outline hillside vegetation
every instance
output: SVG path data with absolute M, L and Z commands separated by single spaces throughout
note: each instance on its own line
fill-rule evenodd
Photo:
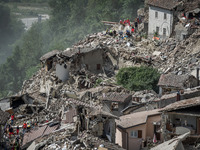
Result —
M 5 96 L 9 93 L 18 92 L 24 80 L 30 77 L 33 73 L 37 71 L 39 63 L 39 58 L 47 52 L 55 49 L 59 50 L 63 50 L 70 46 L 74 43 L 82 38 L 87 34 L 99 31 L 105 30 L 106 28 L 101 22 L 102 20 L 115 21 L 117 22 L 121 19 L 129 18 L 130 20 L 134 20 L 138 8 L 143 6 L 143 2 L 139 0 L 100 0 L 102 1 L 94 0 L 49 0 L 48 2 L 51 9 L 51 17 L 48 21 L 41 23 L 34 24 L 31 29 L 24 34 L 15 45 L 12 56 L 7 59 L 6 63 L 0 66 L 0 83 L 1 81 L 0 92 L 1 90 L 0 97 Z

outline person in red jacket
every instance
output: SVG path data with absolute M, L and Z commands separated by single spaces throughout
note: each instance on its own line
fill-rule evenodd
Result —
M 28 123 L 24 122 L 23 127 L 23 132 L 24 134 L 27 128 L 27 124 Z
M 12 114 L 11 117 L 11 125 L 13 125 L 14 119 L 14 114 Z
M 131 33 L 134 33 L 134 27 L 132 25 Z
M 129 24 L 130 27 L 130 21 L 131 20 L 127 19 L 127 23 Z

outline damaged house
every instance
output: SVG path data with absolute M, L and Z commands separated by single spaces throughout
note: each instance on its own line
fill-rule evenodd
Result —
M 180 91 L 184 92 L 184 89 L 191 88 L 198 86 L 198 82 L 199 83 L 197 78 L 196 78 L 192 75 L 182 75 L 166 74 L 162 74 L 160 77 L 158 84 L 159 88 L 159 95 L 160 97 L 164 94 L 174 93 Z
M 172 34 L 175 35 L 176 39 L 180 40 L 184 39 L 190 35 L 195 32 L 195 30 L 199 28 L 200 22 L 199 18 L 200 14 L 200 11 L 199 6 L 200 2 L 196 0 L 197 1 L 192 1 L 188 0 L 184 1 L 184 2 L 180 0 L 167 0 L 169 1 L 161 0 L 147 0 L 147 4 L 149 5 L 149 19 L 148 30 L 148 34 L 151 38 L 156 32 L 158 36 L 162 38 L 170 37 Z
M 40 92 L 45 94 L 48 95 L 48 90 L 50 93 L 50 87 L 53 83 L 51 82 L 57 81 L 55 87 L 58 83 L 65 82 L 72 84 L 76 83 L 78 89 L 79 88 L 90 88 L 94 86 L 97 81 L 97 74 L 101 74 L 104 73 L 108 76 L 112 76 L 114 73 L 114 66 L 110 58 L 106 53 L 107 49 L 99 46 L 100 47 L 92 48 L 88 48 L 84 47 L 84 48 L 77 47 L 73 48 L 69 48 L 59 53 L 56 51 L 51 52 L 53 53 L 48 53 L 41 57 L 40 60 L 45 68 L 49 68 L 44 70 L 48 71 L 49 70 L 52 75 L 51 75 L 54 79 L 54 81 L 51 81 L 46 79 L 41 81 L 43 84 L 43 86 L 41 86 Z M 55 70 L 55 74 L 51 72 L 50 68 L 54 68 L 52 69 Z
M 58 50 L 55 50 L 51 51 L 43 55 L 40 59 L 41 63 L 47 72 L 48 71 L 54 66 L 52 66 L 53 64 L 53 60 L 54 56 L 55 56 L 60 52 Z
M 111 92 L 109 93 L 104 93 L 102 99 L 103 105 L 103 109 L 108 112 L 110 112 L 117 116 L 123 115 L 121 111 L 130 105 L 132 105 L 132 96 L 131 94 L 121 93 Z
M 10 117 L 9 113 L 2 111 L 0 107 L 0 150 L 2 148 L 1 145 L 2 147 L 4 145 L 4 141 L 2 140 L 4 140 L 3 135 L 4 127 Z
M 74 123 L 75 123 L 77 127 L 77 132 L 78 134 L 84 130 L 91 131 L 91 133 L 95 136 L 99 137 L 104 138 L 114 143 L 115 141 L 115 130 L 116 132 L 115 123 L 115 119 L 119 119 L 119 118 L 111 113 L 105 111 L 100 108 L 100 107 L 87 104 L 78 100 L 73 99 L 69 99 L 70 103 L 66 108 L 64 108 L 65 111 L 62 116 L 62 126 L 66 126 L 63 124 Z
M 161 114 L 158 109 L 154 109 L 156 110 L 146 111 L 145 111 L 129 114 L 130 115 L 125 115 L 120 117 L 120 120 L 116 120 L 116 143 L 128 150 L 139 150 L 142 148 L 147 146 L 147 142 L 148 143 L 153 141 L 154 134 L 159 142 L 160 139 L 161 141 L 161 135 L 158 130 L 160 129 Z
M 167 125 L 163 128 L 166 128 L 169 132 L 169 136 L 179 135 L 187 132 L 191 132 L 190 138 L 198 138 L 200 134 L 200 110 L 200 97 L 196 97 L 194 98 L 188 99 L 180 101 L 174 103 L 169 105 L 162 109 L 162 113 L 163 112 L 165 116 L 165 120 L 164 124 Z M 193 142 L 195 141 L 194 139 Z
M 6 111 L 10 113 L 11 114 L 15 112 L 13 111 L 17 111 L 18 107 L 22 105 L 28 104 L 32 105 L 33 103 L 33 98 L 31 98 L 28 94 L 24 94 L 20 96 L 13 96 L 1 99 L 0 102 L 0 109 L 3 109 L 1 110 Z
M 179 21 L 176 25 L 174 30 L 176 34 L 176 39 L 181 40 L 185 39 L 195 32 L 198 28 L 199 30 L 200 22 L 200 11 L 199 4 L 200 6 L 200 1 L 188 1 L 185 5 L 179 6 L 179 14 L 177 14 Z
M 149 18 L 148 31 L 148 35 L 151 37 L 153 37 L 156 32 L 160 37 L 164 38 L 169 37 L 170 37 L 172 32 L 173 32 L 174 18 L 174 8 L 177 6 L 178 2 L 179 1 L 173 0 L 167 0 L 169 1 L 163 0 L 148 0 L 147 3 L 149 6 Z

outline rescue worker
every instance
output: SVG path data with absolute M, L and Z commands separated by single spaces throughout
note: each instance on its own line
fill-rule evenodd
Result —
M 134 33 L 134 27 L 132 25 L 131 33 Z
M 27 121 L 27 130 L 30 130 L 31 129 L 31 125 L 30 121 Z
M 19 132 L 19 126 L 17 126 L 16 133 L 18 136 Z
M 14 119 L 14 114 L 12 114 L 11 117 L 11 125 L 13 125 Z
M 14 135 L 13 128 L 11 126 L 9 129 L 9 138 L 11 138 L 11 135 Z
M 23 127 L 23 133 L 25 133 L 27 128 L 27 126 L 26 122 L 24 122 Z

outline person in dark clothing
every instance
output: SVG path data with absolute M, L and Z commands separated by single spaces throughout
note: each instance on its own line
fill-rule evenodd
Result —
M 13 128 L 11 126 L 9 129 L 9 137 L 11 137 L 11 135 L 14 135 Z
M 126 34 L 129 38 L 131 35 L 131 34 L 129 30 L 126 30 Z
M 139 28 L 138 27 L 138 23 L 137 22 L 133 23 L 135 24 L 135 29 Z
M 17 126 L 16 133 L 18 136 L 19 132 L 19 126 Z
M 113 32 L 114 37 L 115 36 L 117 35 L 117 34 L 115 29 Z

